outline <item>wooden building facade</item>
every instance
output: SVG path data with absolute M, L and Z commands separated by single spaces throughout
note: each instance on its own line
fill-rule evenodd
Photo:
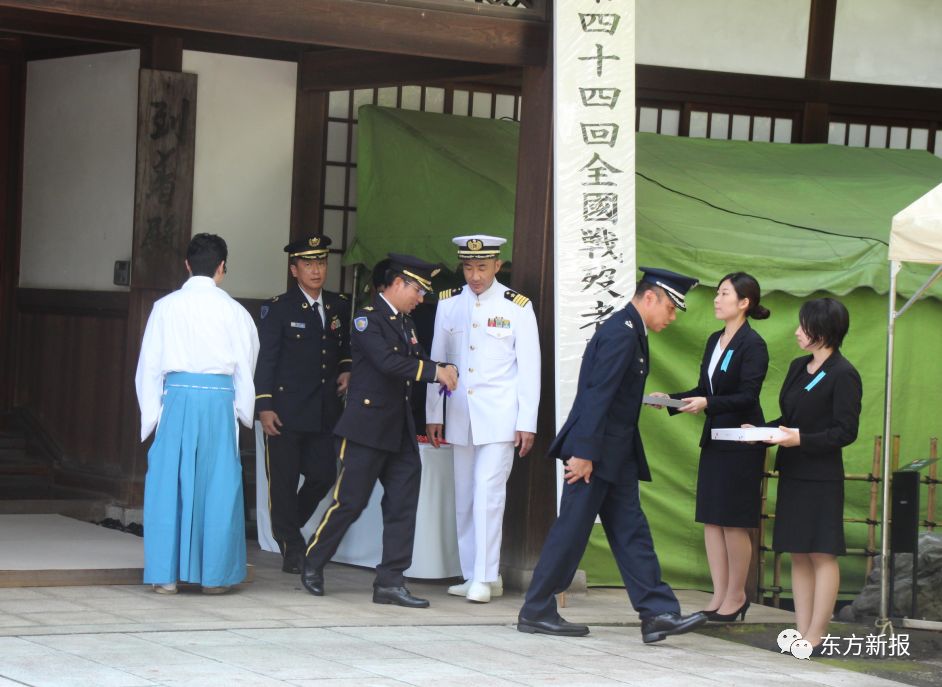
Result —
M 448 113 L 455 110 L 457 91 L 513 96 L 513 117 L 521 121 L 512 286 L 532 296 L 540 324 L 544 378 L 536 456 L 548 445 L 554 428 L 553 369 L 552 80 L 551 0 L 219 0 L 0 0 L 0 370 L 0 414 L 16 414 L 52 458 L 56 482 L 102 493 L 128 506 L 141 504 L 147 452 L 138 440 L 139 419 L 132 380 L 142 331 L 153 302 L 183 281 L 182 255 L 149 249 L 147 233 L 134 228 L 129 290 L 109 291 L 22 288 L 20 284 L 26 67 L 31 60 L 114 50 L 139 50 L 141 70 L 181 74 L 185 50 L 282 60 L 298 64 L 290 205 L 290 237 L 301 235 L 322 224 L 325 210 L 350 211 L 350 202 L 337 207 L 325 201 L 325 177 L 332 166 L 349 170 L 352 163 L 328 160 L 326 148 L 330 123 L 330 92 L 409 86 L 442 88 Z M 810 0 L 805 76 L 767 76 L 644 64 L 636 66 L 638 129 L 670 134 L 789 142 L 848 143 L 863 130 L 866 146 L 904 138 L 906 146 L 941 151 L 942 91 L 937 88 L 840 82 L 830 79 L 837 0 Z M 520 571 L 532 568 L 555 513 L 555 475 L 551 461 L 518 460 L 510 482 L 505 532 L 505 564 Z M 191 231 L 190 217 L 183 216 L 168 231 L 167 246 L 185 246 Z M 139 127 L 137 208 L 147 201 L 140 171 L 146 157 L 148 129 Z M 192 195 L 192 170 L 182 166 L 176 178 L 178 198 Z M 51 246 L 61 252 L 62 269 L 69 269 L 69 246 Z M 142 88 L 137 99 L 146 105 L 149 96 Z

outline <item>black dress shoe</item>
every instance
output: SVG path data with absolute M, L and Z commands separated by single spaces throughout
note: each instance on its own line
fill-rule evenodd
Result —
M 707 622 L 707 616 L 700 612 L 685 616 L 675 612 L 660 614 L 642 621 L 641 630 L 644 643 L 650 643 L 660 641 L 671 635 L 682 634 L 701 626 Z
M 517 628 L 519 632 L 534 634 L 536 633 L 560 636 L 576 637 L 589 635 L 589 629 L 587 625 L 581 624 L 571 623 L 558 616 L 556 620 L 530 620 L 519 614 Z
M 427 608 L 430 604 L 428 600 L 413 596 L 405 586 L 388 587 L 374 586 L 373 602 L 379 604 L 393 604 L 405 607 L 414 608 Z
M 283 558 L 282 571 L 291 574 L 300 574 L 303 569 L 303 565 L 304 557 L 302 552 L 287 552 Z
M 308 568 L 306 565 L 301 575 L 301 582 L 305 589 L 313 595 L 320 596 L 324 596 L 324 578 L 322 569 Z

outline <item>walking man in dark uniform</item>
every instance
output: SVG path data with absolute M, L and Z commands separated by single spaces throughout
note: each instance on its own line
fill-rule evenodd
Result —
M 301 581 L 311 595 L 324 595 L 323 567 L 332 558 L 344 535 L 368 503 L 377 479 L 383 484 L 383 557 L 375 572 L 373 602 L 425 608 L 430 602 L 413 596 L 405 586 L 404 571 L 411 566 L 421 467 L 410 400 L 415 384 L 438 382 L 450 391 L 457 387 L 457 368 L 429 360 L 419 343 L 410 314 L 431 288 L 431 279 L 438 271 L 435 266 L 408 255 L 390 254 L 390 266 L 386 274 L 384 290 L 373 298 L 373 304 L 355 313 L 352 337 L 353 370 L 346 407 L 335 430 L 337 451 L 342 466 L 333 491 L 333 501 L 308 544 Z
M 298 284 L 261 307 L 259 332 L 260 352 L 255 374 L 256 408 L 266 438 L 266 468 L 269 484 L 269 507 L 273 535 L 283 555 L 282 571 L 297 574 L 301 572 L 305 545 L 301 530 L 336 479 L 336 457 L 333 446 L 333 430 L 342 410 L 342 395 L 348 387 L 351 363 L 349 344 L 350 305 L 346 297 L 322 289 L 326 279 L 329 236 L 313 235 L 285 246 L 292 275 Z M 303 486 L 298 489 L 299 475 L 305 476 Z
M 644 643 L 659 641 L 670 635 L 687 632 L 707 622 L 704 613 L 681 617 L 679 604 L 671 588 L 663 581 L 649 528 L 639 500 L 639 480 L 651 481 L 637 422 L 649 366 L 647 331 L 662 331 L 676 318 L 675 309 L 685 310 L 685 294 L 698 280 L 671 272 L 641 267 L 644 274 L 630 303 L 600 326 L 586 348 L 580 370 L 576 397 L 566 423 L 550 447 L 549 456 L 564 459 L 564 488 L 557 519 L 549 533 L 517 621 L 520 632 L 582 637 L 590 632 L 586 625 L 569 623 L 559 616 L 554 595 L 569 588 L 596 519 L 599 515 L 632 604 L 641 617 Z

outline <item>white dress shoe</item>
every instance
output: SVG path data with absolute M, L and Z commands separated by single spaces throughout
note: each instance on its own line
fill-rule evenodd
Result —
M 447 589 L 447 593 L 451 595 L 460 596 L 465 597 L 467 594 L 472 582 L 471 580 L 467 580 L 461 584 L 451 586 Z
M 499 574 L 497 580 L 494 582 L 489 583 L 491 588 L 491 598 L 497 598 L 503 596 L 503 587 L 502 578 Z
M 471 583 L 466 595 L 466 598 L 470 601 L 481 603 L 486 603 L 490 601 L 492 596 L 491 584 L 484 582 L 479 582 L 475 581 Z
M 161 594 L 169 595 L 176 594 L 178 591 L 176 582 L 172 583 L 166 584 L 154 584 L 153 587 L 154 592 Z

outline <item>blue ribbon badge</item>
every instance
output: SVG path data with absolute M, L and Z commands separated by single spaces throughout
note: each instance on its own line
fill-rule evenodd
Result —
M 726 372 L 732 356 L 735 350 L 731 349 L 727 349 L 725 356 L 721 364 L 721 368 L 720 368 L 722 372 Z
M 805 391 L 809 391 L 821 381 L 826 375 L 825 371 L 820 371 L 813 379 L 805 388 Z

